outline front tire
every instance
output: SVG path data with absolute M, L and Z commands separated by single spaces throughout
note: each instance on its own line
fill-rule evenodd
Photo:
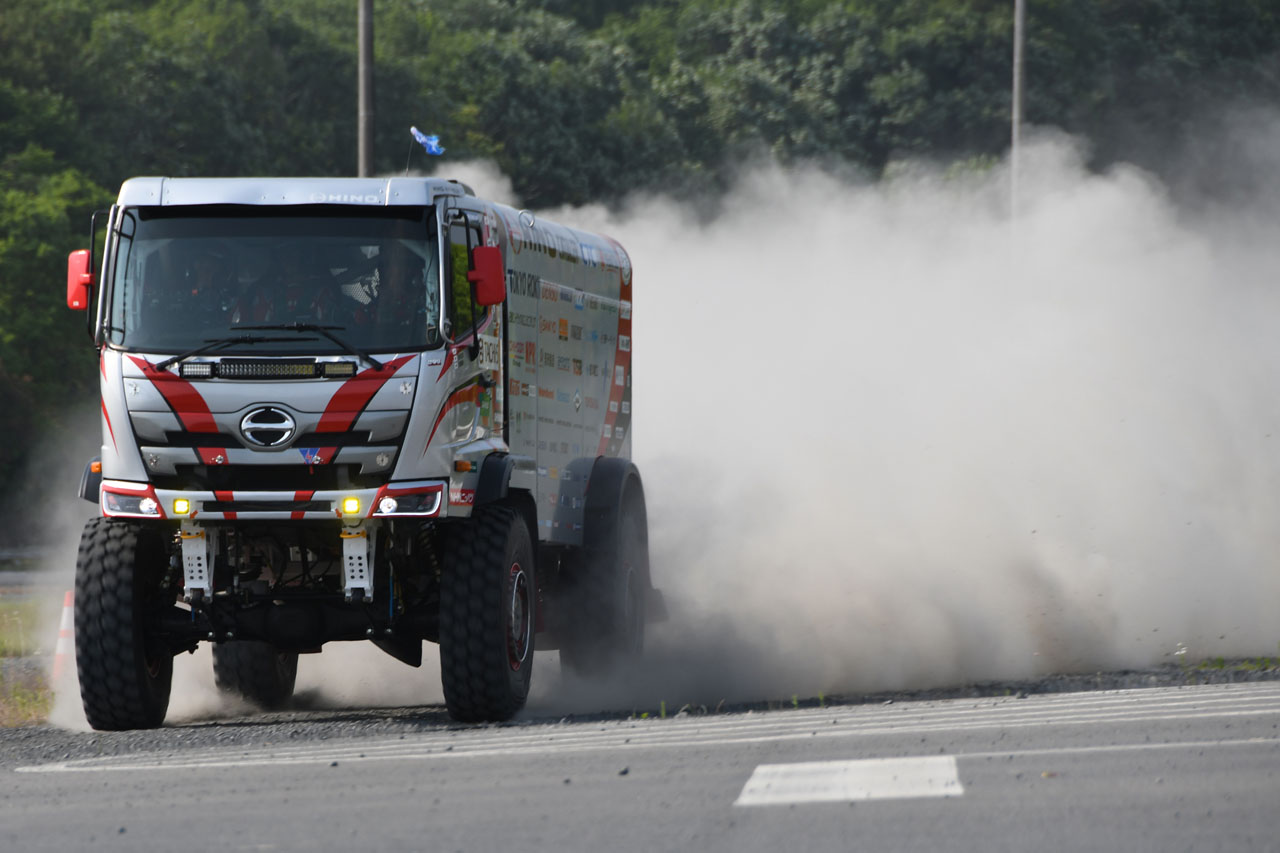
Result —
M 151 629 L 157 615 L 172 604 L 164 589 L 164 576 L 168 565 L 161 528 L 136 522 L 99 518 L 88 521 L 82 534 L 77 561 L 75 589 L 75 646 L 80 688 L 86 719 L 95 730 L 120 730 L 160 727 L 167 711 L 172 684 L 173 654 Z
M 529 529 L 520 513 L 506 506 L 486 506 L 475 509 L 470 522 L 451 534 L 441 577 L 440 650 L 443 692 L 450 717 L 463 722 L 506 721 L 523 707 L 528 696 L 533 661 L 537 592 L 534 556 Z
M 218 689 L 238 696 L 266 710 L 277 710 L 288 705 L 294 691 L 299 657 L 297 652 L 283 652 L 266 642 L 254 641 L 234 641 L 213 645 L 213 660 L 215 683 Z

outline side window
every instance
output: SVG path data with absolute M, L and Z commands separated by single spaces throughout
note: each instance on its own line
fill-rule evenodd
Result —
M 473 306 L 477 314 L 474 318 L 476 325 L 485 322 L 487 308 L 473 304 L 472 284 L 467 278 L 470 248 L 480 244 L 480 236 L 478 227 L 459 221 L 449 227 L 449 246 L 450 280 L 449 297 L 451 302 L 449 315 L 452 320 L 452 336 L 455 341 L 466 337 L 473 327 Z

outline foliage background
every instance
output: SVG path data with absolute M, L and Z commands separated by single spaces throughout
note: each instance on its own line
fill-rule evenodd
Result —
M 399 0 L 375 2 L 377 170 L 402 171 L 410 151 L 408 124 L 440 133 L 452 159 L 491 158 L 512 180 L 516 193 L 532 209 L 597 201 L 616 203 L 639 191 L 706 200 L 728 186 L 738 165 L 764 156 L 785 163 L 808 160 L 876 180 L 897 160 L 915 157 L 970 163 L 991 162 L 1007 149 L 1013 0 Z M 349 0 L 27 0 L 0 9 L 0 482 L 15 483 L 40 436 L 61 436 L 93 408 L 95 361 L 79 317 L 62 307 L 66 252 L 86 245 L 90 211 L 108 205 L 121 180 L 133 175 L 352 174 L 356 155 L 356 4 Z M 1280 6 L 1266 0 L 1029 0 L 1027 119 L 1031 124 L 1056 126 L 1089 141 L 1094 169 L 1124 159 L 1156 172 L 1177 191 L 1228 199 L 1234 190 L 1228 169 L 1207 184 L 1189 185 L 1187 161 L 1229 161 L 1233 153 L 1201 132 L 1255 104 L 1280 102 Z

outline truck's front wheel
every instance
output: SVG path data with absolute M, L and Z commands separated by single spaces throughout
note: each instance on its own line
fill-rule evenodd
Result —
M 292 697 L 295 686 L 298 662 L 298 652 L 283 652 L 266 642 L 254 641 L 234 641 L 213 645 L 213 659 L 215 683 L 219 689 L 241 697 L 267 711 L 284 707 Z
M 441 579 L 440 650 L 443 690 L 448 710 L 453 719 L 468 722 L 508 720 L 526 703 L 533 661 L 537 593 L 534 558 L 529 529 L 520 513 L 508 507 L 488 506 L 475 509 L 470 523 L 451 534 Z
M 97 730 L 120 730 L 158 727 L 164 720 L 170 696 L 174 654 L 150 629 L 158 613 L 173 603 L 164 590 L 164 576 L 168 564 L 161 528 L 136 522 L 99 518 L 88 521 L 82 535 L 77 561 L 75 592 L 75 647 L 80 689 L 87 722 Z

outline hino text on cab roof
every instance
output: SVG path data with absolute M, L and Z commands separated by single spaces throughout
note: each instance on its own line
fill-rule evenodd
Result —
M 424 639 L 438 643 L 448 713 L 463 721 L 507 720 L 526 703 L 535 649 L 559 648 L 563 666 L 588 675 L 625 665 L 642 651 L 645 621 L 662 618 L 662 599 L 650 581 L 645 500 L 639 472 L 631 462 L 632 268 L 619 243 L 477 198 L 457 181 L 406 179 L 131 179 L 105 217 L 105 250 L 97 273 L 91 248 L 70 254 L 67 304 L 85 313 L 100 356 L 102 450 L 86 469 L 80 493 L 102 510 L 83 530 L 76 567 L 75 640 L 82 700 L 89 723 L 98 730 L 154 727 L 166 717 L 175 655 L 211 641 L 217 685 L 266 708 L 281 707 L 292 695 L 299 656 L 337 640 L 367 640 L 409 665 L 420 666 Z

